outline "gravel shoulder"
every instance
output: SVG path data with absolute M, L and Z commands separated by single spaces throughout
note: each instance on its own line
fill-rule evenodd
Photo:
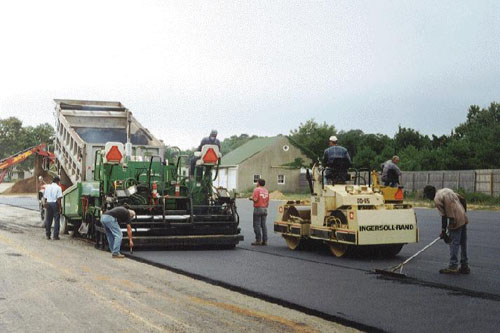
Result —
M 134 332 L 188 332 L 211 331 L 226 332 L 243 331 L 260 332 L 264 331 L 285 332 L 295 331 L 320 332 L 352 332 L 356 330 L 312 316 L 158 268 L 128 259 L 112 259 L 109 253 L 97 250 L 89 243 L 63 235 L 60 241 L 46 241 L 37 212 L 4 205 L 0 205 L 0 261 L 2 269 L 0 276 L 0 332 L 66 331 L 79 332 L 129 331 Z

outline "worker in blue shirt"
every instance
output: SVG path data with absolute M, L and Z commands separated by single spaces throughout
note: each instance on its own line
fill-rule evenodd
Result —
M 339 184 L 343 183 L 347 180 L 348 176 L 347 172 L 352 162 L 347 149 L 341 146 L 337 145 L 337 141 L 338 141 L 336 136 L 331 136 L 329 139 L 329 147 L 324 151 L 323 160 L 323 165 L 326 166 L 324 183 L 326 184 L 327 180 L 332 179 L 335 183 Z

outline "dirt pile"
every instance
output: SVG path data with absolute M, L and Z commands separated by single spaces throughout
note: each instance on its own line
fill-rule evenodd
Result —
M 283 200 L 285 199 L 285 195 L 281 192 L 276 190 L 277 191 L 274 191 L 269 194 L 270 198 L 270 199 L 275 200 Z
M 37 167 L 36 176 L 31 177 L 17 181 L 12 187 L 4 192 L 2 193 L 7 194 L 30 193 L 38 193 L 37 182 L 39 186 L 44 183 L 37 181 L 37 177 L 42 176 L 44 181 L 49 185 L 52 181 L 52 176 L 46 171 Z

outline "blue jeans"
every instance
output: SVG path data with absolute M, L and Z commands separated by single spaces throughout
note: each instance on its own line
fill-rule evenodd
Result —
M 46 213 L 46 237 L 50 237 L 51 233 L 51 229 L 53 220 L 54 220 L 54 226 L 53 237 L 55 238 L 59 237 L 60 221 L 60 217 L 59 210 L 57 202 L 49 202 L 48 205 Z
M 115 255 L 120 253 L 120 249 L 123 236 L 121 229 L 116 219 L 116 218 L 105 214 L 101 216 L 101 222 L 105 229 L 107 239 L 110 251 Z
M 449 266 L 454 268 L 458 267 L 458 255 L 459 247 L 461 250 L 461 258 L 460 263 L 463 267 L 468 265 L 467 250 L 467 236 L 466 225 L 463 226 L 455 230 L 450 229 L 449 232 L 451 241 L 450 244 L 450 262 Z
M 264 241 L 262 242 L 267 242 L 267 228 L 266 224 L 267 212 L 267 208 L 254 208 L 253 217 L 253 226 L 257 242 Z M 261 231 L 262 229 L 262 233 L 261 235 Z

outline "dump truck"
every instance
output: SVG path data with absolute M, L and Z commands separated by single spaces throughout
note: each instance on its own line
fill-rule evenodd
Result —
M 222 188 L 214 188 L 213 181 L 217 176 L 221 155 L 217 145 L 204 145 L 198 154 L 193 176 L 182 174 L 183 166 L 188 164 L 187 159 L 177 147 L 165 147 L 162 141 L 158 140 L 133 117 L 128 109 L 118 102 L 56 100 L 57 136 L 55 142 L 55 156 L 62 175 L 67 177 L 61 180 L 72 183 L 64 192 L 62 202 L 61 232 L 66 232 L 93 240 L 99 248 L 107 248 L 104 226 L 100 222 L 100 218 L 105 211 L 117 206 L 124 206 L 135 211 L 136 216 L 132 223 L 134 247 L 190 247 L 211 246 L 219 248 L 233 248 L 244 237 L 240 234 L 239 219 L 235 203 L 235 197 Z M 128 247 L 128 236 L 124 233 L 123 246 Z M 126 225 L 121 225 L 122 231 L 126 231 Z
M 279 206 L 277 219 L 274 223 L 274 231 L 282 235 L 289 249 L 296 250 L 304 244 L 326 244 L 334 256 L 341 257 L 350 252 L 389 257 L 398 254 L 405 244 L 418 242 L 418 230 L 416 216 L 412 206 L 404 203 L 398 189 L 381 189 L 380 184 L 359 184 L 359 177 L 354 177 L 354 182 L 329 183 L 324 176 L 325 168 L 319 165 L 314 165 L 311 173 L 307 172 L 311 193 L 311 201 L 289 201 Z M 345 179 L 352 179 L 348 175 Z
M 154 155 L 163 156 L 164 150 L 164 143 L 156 138 L 134 118 L 131 112 L 121 102 L 55 99 L 55 128 L 54 151 L 56 167 L 59 173 L 62 183 L 69 186 L 80 181 L 93 180 L 94 164 L 97 151 L 102 150 L 107 142 L 116 142 L 129 143 L 132 155 L 145 157 Z

